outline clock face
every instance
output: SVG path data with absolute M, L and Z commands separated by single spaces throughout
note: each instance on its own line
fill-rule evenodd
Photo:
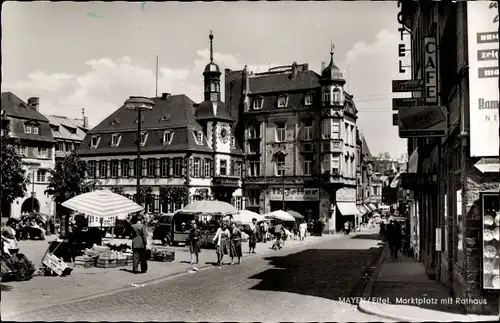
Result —
M 221 142 L 226 143 L 228 141 L 229 137 L 229 132 L 227 128 L 227 127 L 222 126 L 219 131 L 219 140 L 220 138 Z

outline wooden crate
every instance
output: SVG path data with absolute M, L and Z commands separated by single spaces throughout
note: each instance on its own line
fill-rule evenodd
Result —
M 59 276 L 62 276 L 65 271 L 68 267 L 65 262 L 60 259 L 51 253 L 47 253 L 43 259 L 42 262 L 43 266 L 44 265 Z
M 117 261 L 116 259 L 102 258 L 98 258 L 96 265 L 96 267 L 101 268 L 116 268 L 117 266 Z

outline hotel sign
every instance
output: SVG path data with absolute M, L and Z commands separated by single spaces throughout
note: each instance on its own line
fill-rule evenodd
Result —
M 471 157 L 490 157 L 499 156 L 499 91 L 498 87 L 499 71 L 498 53 L 499 49 L 499 31 L 498 1 L 467 1 L 468 54 L 469 64 L 469 81 L 470 153 Z
M 419 79 L 417 80 L 393 80 L 392 83 L 392 92 L 406 92 L 423 91 L 425 87 L 424 81 Z
M 412 108 L 424 106 L 426 105 L 426 101 L 425 98 L 393 98 L 392 101 L 393 106 L 393 110 L 398 110 L 401 108 Z
M 284 201 L 319 201 L 319 189 L 315 188 L 285 188 L 284 193 Z M 274 201 L 279 200 L 279 201 L 283 200 L 283 188 L 271 188 L 270 199 Z
M 400 138 L 429 137 L 441 137 L 447 135 L 447 110 L 445 107 L 435 106 L 427 106 L 429 107 L 405 108 L 399 110 L 399 134 Z

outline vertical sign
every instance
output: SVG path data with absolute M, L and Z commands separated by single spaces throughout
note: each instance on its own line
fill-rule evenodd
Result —
M 469 85 L 470 149 L 470 157 L 491 157 L 498 156 L 499 138 L 499 63 L 498 53 L 499 49 L 499 34 L 498 1 L 467 1 L 468 54 L 469 66 Z
M 424 37 L 425 51 L 424 70 L 425 90 L 426 103 L 430 104 L 437 104 L 438 100 L 437 99 L 437 65 L 436 37 Z
M 436 228 L 436 251 L 442 251 L 441 234 L 441 228 Z

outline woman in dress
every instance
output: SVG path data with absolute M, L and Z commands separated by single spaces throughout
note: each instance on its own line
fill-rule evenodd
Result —
M 230 233 L 226 223 L 223 222 L 219 228 L 218 228 L 215 236 L 214 237 L 213 241 L 216 245 L 217 263 L 218 267 L 222 265 L 223 256 L 228 254 L 228 244 L 230 236 Z
M 231 225 L 230 240 L 230 256 L 232 261 L 230 265 L 234 265 L 234 258 L 237 257 L 238 259 L 238 264 L 242 263 L 241 262 L 242 252 L 241 237 L 242 235 L 241 230 L 236 227 L 236 223 L 234 221 Z
M 255 253 L 255 251 L 257 240 L 257 224 L 256 226 L 257 219 L 253 217 L 252 222 L 249 226 L 248 234 L 249 236 L 249 253 Z
M 13 228 L 16 228 L 17 222 L 16 224 L 17 221 L 12 218 L 10 218 L 7 222 L 5 227 L 2 231 L 1 235 L 3 243 L 2 250 L 5 253 L 10 255 L 13 254 L 17 253 L 19 249 L 16 237 L 16 230 Z
M 191 264 L 198 264 L 199 258 L 199 254 L 201 251 L 201 242 L 202 234 L 200 229 L 198 228 L 195 220 L 191 221 L 192 227 L 190 231 L 189 238 L 191 258 Z

